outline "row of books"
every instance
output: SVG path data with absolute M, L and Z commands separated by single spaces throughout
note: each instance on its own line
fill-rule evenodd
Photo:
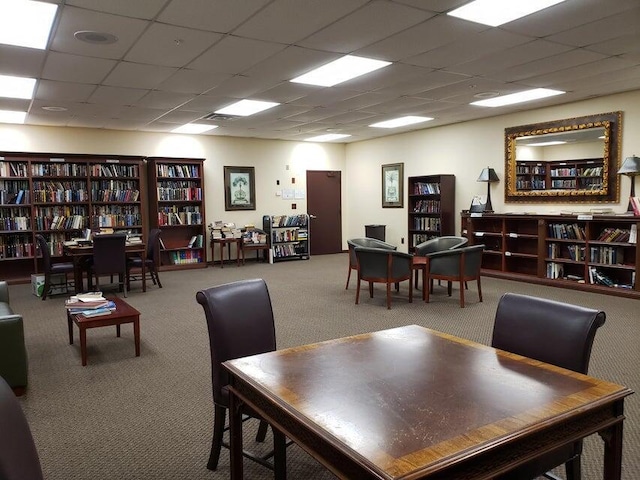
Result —
M 157 190 L 158 200 L 163 201 L 202 201 L 202 189 L 199 187 L 182 187 L 178 188 L 166 187 L 158 187 Z
M 98 177 L 139 177 L 139 169 L 138 165 L 107 164 L 97 164 L 91 166 L 91 175 Z
M 570 224 L 558 224 L 550 223 L 548 227 L 549 229 L 549 234 L 550 238 L 567 239 L 573 239 L 584 240 L 586 237 L 585 230 L 583 226 L 576 223 Z
M 292 227 L 294 226 L 305 227 L 307 226 L 308 217 L 306 214 L 294 215 L 290 216 L 286 215 L 272 216 L 272 227 Z
M 414 229 L 419 230 L 439 231 L 441 223 L 439 218 L 421 217 L 415 217 L 414 220 Z
M 272 231 L 272 243 L 289 242 L 295 242 L 299 240 L 298 234 L 300 230 L 296 229 L 289 229 L 285 230 L 276 230 Z
M 87 174 L 87 168 L 85 164 L 63 163 L 53 163 L 41 164 L 31 163 L 32 176 L 53 176 L 57 177 L 70 176 L 81 176 L 85 177 Z
M 202 248 L 204 243 L 203 240 L 203 234 L 200 234 L 192 236 L 187 246 L 189 248 Z
M 158 221 L 158 225 L 162 226 L 181 225 L 198 225 L 202 224 L 202 214 L 199 212 L 185 211 L 175 212 L 163 210 L 157 213 Z
M 292 244 L 282 244 L 278 245 L 273 245 L 272 248 L 274 258 L 281 258 L 294 256 L 298 255 L 302 255 L 306 254 L 306 248 L 300 245 Z
M 548 246 L 548 258 L 554 259 L 563 258 L 569 258 L 575 261 L 585 261 L 585 247 L 578 245 L 572 245 L 564 246 L 560 244 L 556 243 L 550 243 Z
M 140 214 L 104 214 L 106 215 L 92 216 L 91 219 L 91 228 L 114 227 L 134 227 L 142 224 L 142 219 Z
M 439 213 L 440 211 L 441 204 L 439 200 L 418 200 L 415 204 L 413 208 L 413 213 Z
M 634 196 L 630 197 L 629 202 L 631 205 L 635 216 L 640 216 L 640 197 L 639 197 Z
M 419 195 L 432 194 L 440 194 L 440 183 L 432 183 L 416 182 L 414 185 L 414 189 L 413 194 Z
M 608 227 L 604 229 L 601 233 L 596 239 L 597 241 L 608 242 L 620 242 L 618 243 L 628 242 L 630 238 L 630 230 L 621 228 Z
M 197 165 L 175 165 L 157 164 L 157 174 L 159 177 L 182 178 L 200 178 L 199 170 Z
M 181 250 L 179 251 L 175 251 L 169 252 L 169 259 L 172 265 L 177 265 L 197 263 L 201 263 L 202 259 L 201 250 Z
M 11 177 L 27 177 L 27 163 L 22 163 L 8 162 L 0 161 L 0 173 L 0 177 L 4 178 Z M 0 157 L 0 160 L 4 160 L 4 157 Z
M 92 190 L 91 195 L 91 200 L 94 202 L 137 202 L 139 198 L 140 193 L 138 189 L 120 190 Z
M 55 190 L 42 190 L 33 188 L 33 201 L 41 203 L 56 203 L 85 202 L 89 199 L 87 190 L 81 189 Z
M 0 218 L 0 230 L 13 231 L 30 230 L 30 218 L 25 216 L 16 216 L 12 217 L 4 217 Z
M 13 239 L 12 236 L 3 236 L 0 239 L 0 259 L 23 258 L 27 258 L 34 257 L 35 253 L 34 244 L 25 238 L 19 239 Z
M 20 189 L 16 192 L 12 191 L 2 190 L 0 192 L 0 204 L 26 204 L 30 203 L 29 198 L 29 190 Z

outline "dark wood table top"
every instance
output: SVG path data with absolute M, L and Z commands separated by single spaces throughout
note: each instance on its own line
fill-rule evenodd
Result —
M 243 400 L 255 407 L 309 452 L 314 453 L 313 441 L 327 444 L 317 448 L 319 460 L 341 477 L 349 476 L 329 458 L 339 452 L 348 461 L 360 466 L 374 478 L 424 478 L 500 445 L 561 424 L 573 415 L 579 415 L 623 399 L 633 392 L 627 388 L 439 332 L 413 325 L 282 350 L 225 362 L 232 376 L 232 390 Z M 300 431 L 315 438 L 311 443 L 301 438 Z

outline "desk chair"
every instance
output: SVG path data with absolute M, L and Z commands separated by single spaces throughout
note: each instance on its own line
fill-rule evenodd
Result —
M 44 480 L 37 451 L 25 416 L 12 390 L 4 379 L 0 376 L 0 478 L 4 480 Z
M 501 297 L 496 312 L 491 345 L 496 348 L 521 355 L 581 373 L 587 374 L 593 342 L 597 329 L 605 323 L 606 316 L 605 312 L 550 300 L 512 293 L 506 293 Z M 500 477 L 500 480 L 527 480 L 542 475 L 550 479 L 560 480 L 548 471 L 564 463 L 567 480 L 579 480 L 581 476 L 580 456 L 582 451 L 582 441 L 578 441 L 550 452 L 543 457 L 530 462 Z
M 393 250 L 378 248 L 356 247 L 355 252 L 358 264 L 358 279 L 355 304 L 359 303 L 361 281 L 367 281 L 369 285 L 370 298 L 373 298 L 373 283 L 382 283 L 386 284 L 386 301 L 387 309 L 391 308 L 391 284 L 395 284 L 396 291 L 399 291 L 399 282 L 409 279 L 409 301 L 411 304 L 413 296 L 412 269 L 412 255 L 406 253 Z
M 132 278 L 130 273 L 132 268 L 141 268 L 144 262 L 146 272 L 155 286 L 156 284 L 161 288 L 163 288 L 158 275 L 159 253 L 159 242 L 161 231 L 160 229 L 152 229 L 149 233 L 149 237 L 145 255 L 144 257 L 138 256 L 129 258 L 127 262 L 127 288 L 130 289 L 130 282 Z
M 364 238 L 356 238 L 347 240 L 349 256 L 348 276 L 345 289 L 348 289 L 351 274 L 351 270 L 357 270 L 358 265 L 355 253 L 355 247 L 362 247 L 379 248 L 391 250 L 395 250 L 398 248 L 391 244 L 382 241 L 380 240 L 366 237 Z
M 122 286 L 125 298 L 127 295 L 127 284 L 126 280 L 127 274 L 126 241 L 126 235 L 122 234 L 108 234 L 106 235 L 95 235 L 93 239 L 93 261 L 91 267 L 91 275 L 95 276 L 96 284 L 96 289 L 100 291 L 100 284 L 99 280 L 100 276 L 109 275 L 113 278 L 113 274 L 118 274 L 118 284 Z
M 43 270 L 45 277 L 44 287 L 41 298 L 44 301 L 47 297 L 51 288 L 51 276 L 55 274 L 65 274 L 65 280 L 68 284 L 67 276 L 69 273 L 73 273 L 75 269 L 73 262 L 64 262 L 52 263 L 50 250 L 47 242 L 44 236 L 40 234 L 36 234 L 35 236 L 38 247 L 42 256 L 43 264 Z
M 214 427 L 211 450 L 207 466 L 211 470 L 216 470 L 222 446 L 229 448 L 229 444 L 223 440 L 225 429 L 226 413 L 229 407 L 228 374 L 221 364 L 225 361 L 251 355 L 274 351 L 276 347 L 275 328 L 271 302 L 266 283 L 261 279 L 250 279 L 216 286 L 196 292 L 196 300 L 203 307 L 207 323 L 210 347 L 214 412 Z M 272 470 L 276 466 L 285 466 L 285 438 L 283 434 L 274 429 L 274 451 L 260 457 L 245 451 L 242 455 Z M 257 443 L 264 441 L 268 424 L 255 413 L 244 407 L 247 418 L 258 418 L 260 422 L 256 438 Z M 284 478 L 285 472 L 276 471 L 276 478 Z M 273 465 L 267 460 L 276 453 Z

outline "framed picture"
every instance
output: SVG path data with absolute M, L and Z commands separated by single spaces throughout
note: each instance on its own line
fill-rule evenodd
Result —
M 392 164 L 382 165 L 382 208 L 402 208 L 404 196 L 403 187 L 404 183 L 403 170 L 403 163 Z
M 254 167 L 236 167 L 224 166 L 225 207 L 225 211 L 242 210 L 256 210 L 255 189 L 255 178 Z

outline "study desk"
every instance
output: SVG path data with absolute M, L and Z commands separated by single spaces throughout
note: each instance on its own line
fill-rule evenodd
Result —
M 81 261 L 85 258 L 93 256 L 93 246 L 91 245 L 82 246 L 78 245 L 64 245 L 64 254 L 71 257 L 74 264 L 74 275 L 75 293 L 81 293 L 83 289 L 83 275 Z M 146 254 L 146 244 L 142 243 L 126 243 L 126 254 L 129 256 L 140 256 L 144 257 Z M 141 271 L 143 292 L 146 292 L 146 267 L 145 262 L 142 262 Z
M 628 388 L 415 325 L 411 325 L 272 352 L 228 361 L 223 364 L 230 374 L 231 479 L 241 479 L 243 474 L 241 405 L 245 403 L 341 479 L 490 479 L 558 447 L 599 432 L 604 440 L 604 479 L 611 480 L 621 479 L 622 434 L 624 398 L 634 392 Z

